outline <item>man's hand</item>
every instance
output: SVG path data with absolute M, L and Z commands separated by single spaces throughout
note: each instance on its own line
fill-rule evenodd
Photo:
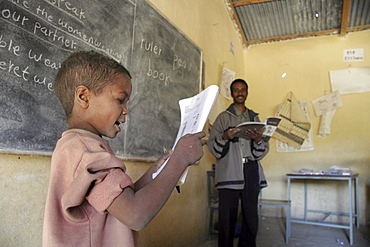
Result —
M 263 128 L 259 131 L 257 129 L 249 130 L 248 130 L 244 133 L 256 142 L 259 143 L 262 139 L 262 135 L 265 129 L 265 127 Z
M 228 130 L 227 130 L 222 137 L 222 139 L 226 140 L 230 140 L 236 137 L 234 136 L 241 130 L 238 128 L 232 128 Z

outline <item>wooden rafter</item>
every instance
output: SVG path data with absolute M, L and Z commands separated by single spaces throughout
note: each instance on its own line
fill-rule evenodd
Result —
M 247 41 L 249 46 L 250 45 L 265 43 L 280 41 L 296 39 L 300 38 L 304 38 L 311 37 L 328 35 L 337 34 L 339 33 L 338 29 L 333 29 L 331 30 L 326 30 L 322 31 L 312 32 L 297 34 L 283 36 L 279 36 L 270 38 L 261 39 L 257 40 L 253 40 Z
M 242 26 L 240 22 L 240 20 L 236 13 L 235 8 L 232 3 L 231 0 L 225 0 L 230 10 L 230 15 L 233 21 L 236 25 L 237 32 L 238 32 L 242 41 L 242 43 L 244 47 L 248 47 L 248 42 L 247 44 L 246 36 L 243 30 Z
M 343 0 L 342 14 L 341 27 L 340 32 L 340 36 L 345 36 L 347 32 L 349 16 L 350 12 L 351 0 Z
M 273 1 L 275 0 L 240 0 L 242 1 L 232 2 L 232 4 L 234 7 L 239 6 L 251 4 L 266 2 Z

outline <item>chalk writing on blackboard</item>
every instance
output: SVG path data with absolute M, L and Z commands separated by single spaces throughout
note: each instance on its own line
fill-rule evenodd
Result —
M 46 0 L 22 1 L 2 0 L 0 10 L 0 152 L 50 154 L 61 134 L 68 126 L 61 106 L 53 91 L 53 81 L 60 64 L 70 53 L 80 50 L 95 50 L 105 54 L 122 63 L 131 72 L 134 91 L 132 95 L 129 120 L 117 139 L 111 141 L 112 148 L 120 157 L 136 159 L 152 159 L 161 154 L 160 148 L 153 150 L 153 143 L 160 142 L 164 145 L 172 143 L 176 135 L 179 111 L 172 103 L 199 91 L 200 78 L 201 52 L 178 30 L 144 0 L 103 0 L 79 1 L 75 0 L 63 1 Z M 140 139 L 135 137 L 140 128 L 151 130 L 149 134 Z

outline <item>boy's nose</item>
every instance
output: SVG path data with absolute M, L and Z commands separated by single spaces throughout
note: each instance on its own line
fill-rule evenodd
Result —
M 128 116 L 129 111 L 127 107 L 124 107 L 123 112 L 122 110 L 122 114 L 126 116 L 127 114 Z

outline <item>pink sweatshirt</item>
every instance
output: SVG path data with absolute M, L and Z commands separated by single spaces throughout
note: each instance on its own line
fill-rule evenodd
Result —
M 139 246 L 138 234 L 117 220 L 106 210 L 127 186 L 133 187 L 133 182 L 125 172 L 126 168 L 122 161 L 116 157 L 110 148 L 108 142 L 97 135 L 81 129 L 71 129 L 63 133 L 55 148 L 51 162 L 51 168 L 50 181 L 46 204 L 43 231 L 43 247 L 60 246 L 126 246 L 130 247 Z

